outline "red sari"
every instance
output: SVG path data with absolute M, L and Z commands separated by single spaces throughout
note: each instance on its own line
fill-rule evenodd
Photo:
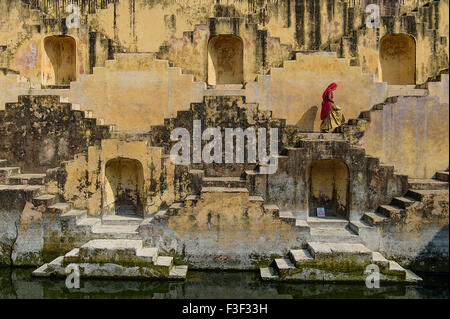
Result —
M 327 88 L 324 92 L 322 96 L 322 105 L 321 114 L 320 116 L 321 120 L 324 120 L 328 114 L 329 114 L 334 103 L 331 99 L 333 98 L 333 94 L 332 90 L 337 87 L 337 84 L 333 82 Z
M 337 83 L 331 83 L 328 87 L 323 94 L 322 98 L 323 98 L 322 104 L 321 117 L 322 122 L 320 128 L 322 132 L 333 132 L 335 128 L 341 126 L 345 121 L 345 117 L 341 111 L 341 108 L 334 103 L 332 90 L 337 87 Z

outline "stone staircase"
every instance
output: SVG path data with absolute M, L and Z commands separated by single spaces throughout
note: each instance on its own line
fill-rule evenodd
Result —
M 265 280 L 304 281 L 365 281 L 367 275 L 366 271 L 366 267 L 370 265 L 376 265 L 380 271 L 380 281 L 385 282 L 389 281 L 398 282 L 420 282 L 422 279 L 410 271 L 403 268 L 394 261 L 390 261 L 383 257 L 380 253 L 372 251 L 362 244 L 335 242 L 326 243 L 320 242 L 308 241 L 306 249 L 291 249 L 287 257 L 275 259 L 269 267 L 260 267 L 261 278 Z
M 68 238 L 62 238 L 62 243 L 66 248 L 78 243 L 84 243 L 89 240 L 94 247 L 96 242 L 105 245 L 111 244 L 112 249 L 120 252 L 122 244 L 132 242 L 136 244 L 138 248 L 136 252 L 136 262 L 142 261 L 148 252 L 152 251 L 156 252 L 154 260 L 148 259 L 147 263 L 154 262 L 149 265 L 143 265 L 142 276 L 146 278 L 166 277 L 170 279 L 185 279 L 188 266 L 173 266 L 173 258 L 168 256 L 157 256 L 157 248 L 142 248 L 139 231 L 140 224 L 144 222 L 143 218 L 131 216 L 103 215 L 98 217 L 90 216 L 85 209 L 76 209 L 71 202 L 65 202 L 61 195 L 52 193 L 46 184 L 53 176 L 53 169 L 49 169 L 47 174 L 21 174 L 21 167 L 10 167 L 7 160 L 0 158 L 0 198 L 3 206 L 8 207 L 14 204 L 16 200 L 25 200 L 32 203 L 36 209 L 42 212 L 46 219 L 52 219 L 55 226 L 60 224 Z M 46 276 L 54 273 L 59 274 L 64 274 L 64 268 L 60 269 L 63 258 L 57 259 L 41 267 L 33 274 L 39 276 Z M 124 270 L 123 276 L 137 276 L 136 269 Z M 79 249 L 74 249 L 66 255 L 72 263 L 71 257 Z M 108 250 L 112 255 L 115 251 Z M 154 272 L 153 267 L 159 271 Z
M 357 243 L 361 243 L 362 239 L 358 235 L 358 234 L 351 229 L 350 223 L 348 219 L 337 217 L 315 217 L 307 216 L 306 222 L 310 229 L 310 240 L 314 242 L 318 242 L 327 243 L 331 242 L 350 243 L 348 244 Z
M 433 104 L 446 103 L 438 96 L 431 95 L 435 92 L 435 87 L 445 86 L 448 83 L 449 73 L 442 73 L 430 80 L 423 85 L 419 86 L 410 85 L 402 86 L 388 86 L 388 97 L 385 102 L 374 105 L 370 110 L 362 111 L 357 118 L 348 120 L 345 124 L 335 129 L 334 133 L 343 133 L 345 139 L 349 140 L 353 144 L 357 144 L 360 139 L 364 136 L 364 133 L 371 121 L 371 117 L 377 112 L 382 112 L 385 106 L 390 104 L 405 103 L 411 97 L 417 97 L 422 104 L 431 103 Z
M 75 264 L 79 267 L 81 277 L 116 277 L 151 278 L 186 279 L 188 267 L 184 265 L 175 265 L 173 257 L 159 255 L 158 248 L 152 247 L 145 247 L 142 240 L 118 239 L 99 239 L 90 241 L 78 248 L 76 248 L 35 270 L 32 275 L 41 277 L 58 276 L 65 277 L 67 274 L 65 268 L 66 266 Z
M 248 202 L 261 202 L 264 214 L 270 214 L 291 225 L 292 229 L 303 233 L 312 241 L 319 242 L 343 242 L 351 244 L 362 243 L 360 232 L 373 230 L 372 226 L 360 221 L 351 221 L 341 218 L 322 218 L 306 217 L 304 213 L 282 210 L 274 203 L 264 203 L 263 197 L 258 194 L 254 194 L 255 176 L 262 175 L 259 170 L 263 163 L 247 163 L 230 165 L 214 164 L 195 164 L 187 165 L 191 182 L 190 193 L 167 209 L 162 210 L 147 220 L 141 225 L 147 225 L 178 214 L 181 210 L 194 207 L 208 196 L 217 195 L 234 194 L 238 197 L 246 198 Z M 193 103 L 189 111 L 178 111 L 177 117 L 165 120 L 165 124 L 152 127 L 149 133 L 149 137 L 154 144 L 165 148 L 165 152 L 169 151 L 171 145 L 166 143 L 168 134 L 172 127 L 191 127 L 190 123 L 195 118 L 214 126 L 225 127 L 242 125 L 242 127 L 248 127 L 250 117 L 258 118 L 258 106 L 254 104 L 255 113 L 249 113 L 252 107 L 246 106 L 245 97 L 219 97 L 205 97 L 203 104 Z M 295 127 L 285 126 L 285 122 L 275 119 L 275 123 L 281 123 L 282 131 L 289 135 L 287 145 L 282 145 L 278 158 L 283 163 L 289 162 L 291 155 L 311 149 L 319 149 L 324 145 L 331 143 L 343 144 L 340 148 L 347 148 L 351 151 L 360 154 L 366 160 L 374 164 L 373 170 L 382 170 L 389 174 L 396 176 L 393 166 L 379 163 L 378 159 L 364 154 L 364 150 L 349 145 L 342 134 L 304 133 L 296 131 Z M 214 118 L 208 118 L 208 114 L 214 114 L 220 110 L 207 108 L 213 107 L 214 103 L 222 106 L 221 112 L 227 109 L 223 104 L 229 104 L 228 114 L 242 114 L 241 118 L 237 120 L 232 116 L 228 118 L 228 123 L 224 119 L 219 125 Z M 266 113 L 266 121 L 271 122 L 271 113 Z M 242 108 L 246 110 L 242 112 L 229 110 Z M 406 176 L 398 175 L 402 178 Z
M 435 177 L 431 179 L 421 179 L 409 178 L 408 183 L 409 189 L 404 196 L 394 197 L 388 205 L 380 205 L 375 212 L 368 212 L 363 215 L 362 220 L 368 224 L 374 226 L 388 222 L 393 219 L 395 219 L 405 215 L 407 209 L 415 204 L 424 200 L 427 196 L 440 195 L 445 194 L 448 198 L 449 188 L 448 177 L 449 171 L 444 171 L 442 172 L 436 172 Z
M 428 90 L 426 89 L 421 89 L 416 87 L 416 85 L 388 85 L 387 88 L 388 89 L 387 93 L 388 97 L 401 96 L 415 96 L 420 97 L 427 96 L 428 94 Z

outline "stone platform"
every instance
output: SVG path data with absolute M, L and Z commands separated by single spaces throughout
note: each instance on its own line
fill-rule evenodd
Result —
M 308 242 L 306 249 L 291 249 L 287 257 L 275 259 L 269 267 L 260 267 L 260 273 L 262 280 L 303 281 L 328 281 L 351 282 L 364 282 L 371 272 L 366 271 L 368 265 L 374 265 L 379 268 L 380 282 L 391 282 L 414 283 L 421 282 L 422 279 L 410 271 L 405 269 L 394 261 L 389 261 L 378 252 L 373 252 L 365 246 L 361 244 L 345 243 L 336 243 Z
M 141 240 L 119 239 L 100 239 L 90 241 L 80 247 L 72 250 L 64 255 L 57 258 L 51 262 L 42 266 L 33 272 L 33 276 L 42 277 L 66 277 L 70 271 L 65 271 L 68 266 L 77 266 L 80 272 L 80 277 L 85 278 L 138 278 L 149 279 L 153 278 L 168 279 L 185 279 L 188 268 L 186 265 L 175 265 L 172 256 L 159 256 L 157 247 L 143 247 L 143 243 Z

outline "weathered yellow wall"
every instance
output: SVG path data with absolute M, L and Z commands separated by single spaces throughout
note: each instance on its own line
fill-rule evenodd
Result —
M 175 115 L 177 110 L 188 109 L 191 102 L 202 101 L 204 84 L 192 82 L 192 76 L 182 75 L 179 68 L 169 68 L 167 61 L 157 60 L 153 54 L 118 54 L 115 60 L 107 62 L 106 67 L 96 68 L 93 74 L 82 78 L 80 82 L 72 82 L 70 92 L 70 102 L 80 104 L 83 109 L 93 110 L 94 117 L 104 118 L 108 124 L 116 124 L 120 130 L 141 131 L 149 130 L 150 126 L 163 123 L 164 118 Z
M 0 72 L 0 110 L 3 110 L 5 107 L 5 103 L 10 102 L 17 102 L 18 95 L 24 94 L 29 91 L 30 85 L 25 78 L 15 74 L 4 74 Z
M 435 172 L 448 169 L 449 165 L 449 111 L 448 97 L 446 102 L 440 101 L 439 97 L 432 97 L 422 98 L 409 97 L 399 98 L 398 103 L 385 105 L 382 111 L 371 112 L 371 122 L 364 135 L 361 146 L 365 148 L 367 154 L 379 157 L 381 162 L 393 164 L 399 173 L 408 175 L 413 178 L 431 178 Z
M 375 104 L 384 102 L 386 98 L 386 83 L 374 83 L 371 76 L 361 74 L 361 68 L 349 66 L 349 61 L 345 59 L 338 59 L 335 54 L 327 53 L 315 53 L 307 54 L 297 53 L 296 60 L 285 62 L 284 67 L 271 69 L 270 76 L 259 76 L 257 83 L 248 83 L 246 87 L 247 102 L 258 102 L 263 109 L 272 110 L 275 117 L 287 119 L 288 124 L 297 124 L 306 130 L 312 128 L 316 131 L 320 131 L 320 112 L 323 92 L 331 82 L 336 82 L 338 86 L 334 95 L 335 102 L 342 107 L 346 119 L 358 117 L 361 111 L 369 109 Z

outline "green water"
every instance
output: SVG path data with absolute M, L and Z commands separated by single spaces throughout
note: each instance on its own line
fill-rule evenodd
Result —
M 34 269 L 13 268 L 0 268 L 0 298 L 142 298 L 165 299 L 178 298 L 182 299 L 237 298 L 266 298 L 270 299 L 283 298 L 287 299 L 308 298 L 445 298 L 449 298 L 448 276 L 428 276 L 422 275 L 424 282 L 420 285 L 383 285 L 378 289 L 367 289 L 364 284 L 310 283 L 298 283 L 264 282 L 259 280 L 259 272 L 189 271 L 186 282 L 178 281 L 113 280 L 91 280 L 81 279 L 81 289 L 70 289 L 66 288 L 64 279 L 35 278 L 30 275 Z

